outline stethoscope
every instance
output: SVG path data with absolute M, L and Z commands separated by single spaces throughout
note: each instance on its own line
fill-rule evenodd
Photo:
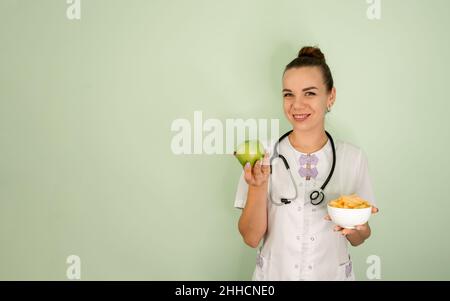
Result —
M 281 198 L 279 203 L 274 202 L 272 198 L 272 191 L 271 186 L 272 184 L 270 180 L 270 189 L 269 198 L 273 204 L 279 206 L 290 203 L 297 198 L 298 194 L 298 189 L 292 174 L 290 170 L 290 167 L 286 159 L 283 155 L 279 154 L 277 149 L 280 142 L 288 136 L 293 130 L 291 130 L 279 138 L 274 147 L 273 155 L 270 160 L 270 177 L 272 174 L 272 164 L 273 160 L 278 158 L 282 159 L 284 165 L 290 176 L 291 181 L 294 186 L 295 190 L 295 194 L 294 198 L 290 199 L 286 198 Z M 319 189 L 311 192 L 309 196 L 310 200 L 313 205 L 319 205 L 324 200 L 325 196 L 324 191 L 333 174 L 335 166 L 336 160 L 336 154 L 334 142 L 330 134 L 326 130 L 325 132 L 329 139 L 331 144 L 333 156 L 332 166 L 329 174 L 325 181 Z

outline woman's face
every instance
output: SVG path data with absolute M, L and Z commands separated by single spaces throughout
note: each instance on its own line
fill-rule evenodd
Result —
M 295 130 L 302 131 L 309 131 L 324 128 L 324 119 L 327 108 L 333 105 L 335 98 L 335 90 L 334 86 L 329 94 L 326 89 L 321 71 L 319 67 L 301 67 L 288 69 L 283 76 L 283 88 L 282 93 L 284 101 L 284 114 L 292 125 Z

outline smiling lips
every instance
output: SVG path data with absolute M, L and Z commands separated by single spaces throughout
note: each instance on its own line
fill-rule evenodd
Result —
M 292 115 L 295 121 L 297 121 L 301 122 L 306 120 L 311 114 L 294 114 Z

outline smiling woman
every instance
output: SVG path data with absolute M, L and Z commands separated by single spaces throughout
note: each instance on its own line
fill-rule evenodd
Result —
M 330 69 L 327 64 L 323 53 L 319 48 L 307 46 L 301 49 L 296 59 L 295 59 L 286 66 L 283 76 L 283 85 L 284 113 L 286 117 L 291 124 L 300 131 L 308 131 L 315 129 L 324 132 L 323 120 L 326 113 L 329 112 L 335 100 L 336 95 L 336 91 Z M 306 152 L 311 152 L 310 146 L 300 144 L 301 140 L 295 134 L 289 137 L 293 146 Z M 319 144 L 324 145 L 327 139 L 324 134 L 319 136 Z
M 336 92 L 330 70 L 320 49 L 308 46 L 301 49 L 297 57 L 287 65 L 283 74 L 283 86 L 282 90 L 284 114 L 293 129 L 278 139 L 272 158 L 257 162 L 253 167 L 245 166 L 238 184 L 234 207 L 243 209 L 238 224 L 239 231 L 245 243 L 255 249 L 262 240 L 262 245 L 257 252 L 257 263 L 252 280 L 354 280 L 354 275 L 348 249 L 348 242 L 353 246 L 361 245 L 370 235 L 371 231 L 368 223 L 358 225 L 353 229 L 345 229 L 332 223 L 327 213 L 326 204 L 342 195 L 355 194 L 375 204 L 366 158 L 362 150 L 351 144 L 341 141 L 334 143 L 330 134 L 325 131 L 325 116 L 335 102 Z M 270 163 L 277 157 L 283 157 L 284 165 Z M 317 193 L 323 195 L 319 202 L 315 202 Z M 273 203 L 272 199 L 280 199 L 282 203 Z M 377 213 L 376 207 L 372 207 L 372 213 Z

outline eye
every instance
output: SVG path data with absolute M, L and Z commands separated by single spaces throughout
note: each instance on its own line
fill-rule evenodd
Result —
M 286 93 L 282 96 L 285 97 L 289 97 L 293 95 L 292 93 Z
M 313 92 L 306 92 L 305 95 L 308 96 L 312 96 L 317 95 Z

